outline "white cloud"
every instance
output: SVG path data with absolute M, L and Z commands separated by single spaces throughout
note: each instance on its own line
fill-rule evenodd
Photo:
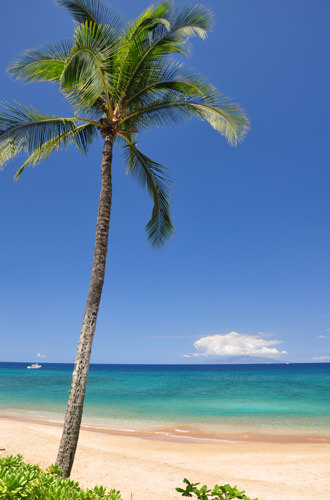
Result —
M 37 357 L 43 359 L 45 359 L 47 357 L 46 354 L 37 353 Z
M 311 359 L 318 361 L 323 361 L 330 360 L 330 355 L 325 355 L 323 356 L 314 357 Z
M 282 341 L 261 338 L 261 335 L 251 335 L 241 334 L 234 331 L 224 335 L 219 334 L 210 336 L 203 337 L 193 343 L 197 352 L 185 356 L 185 357 L 214 356 L 247 356 L 274 357 L 287 354 L 284 350 L 280 351 L 274 346 L 280 344 Z
M 322 338 L 320 339 L 324 338 L 328 338 L 328 336 L 326 335 L 319 335 L 318 338 Z

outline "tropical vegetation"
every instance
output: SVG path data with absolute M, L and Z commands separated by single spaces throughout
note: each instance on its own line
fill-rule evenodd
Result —
M 1 500 L 122 500 L 120 492 L 114 489 L 108 490 L 102 486 L 96 486 L 91 489 L 84 489 L 80 487 L 78 482 L 69 479 L 61 477 L 62 470 L 57 466 L 52 465 L 44 471 L 37 465 L 28 464 L 23 461 L 22 455 L 13 456 L 11 455 L 0 459 L 0 496 Z
M 112 198 L 112 163 L 113 147 L 116 143 L 124 153 L 127 171 L 148 191 L 153 203 L 151 218 L 146 226 L 147 236 L 152 246 L 157 247 L 170 238 L 174 231 L 169 207 L 170 185 L 167 170 L 139 149 L 137 139 L 139 133 L 150 128 L 173 124 L 183 119 L 196 118 L 207 122 L 224 136 L 231 145 L 235 145 L 243 139 L 248 130 L 248 121 L 243 109 L 232 103 L 201 75 L 187 69 L 179 58 L 189 55 L 188 40 L 194 36 L 204 39 L 213 24 L 213 16 L 209 9 L 201 5 L 175 7 L 171 2 L 165 1 L 156 6 L 152 5 L 136 20 L 125 24 L 119 15 L 100 0 L 54 0 L 57 5 L 66 9 L 76 22 L 73 40 L 47 44 L 39 48 L 26 50 L 10 64 L 8 71 L 11 76 L 29 83 L 40 81 L 53 82 L 73 107 L 73 117 L 61 117 L 44 113 L 29 105 L 4 103 L 0 112 L 0 166 L 22 153 L 28 156 L 15 175 L 17 180 L 27 166 L 34 166 L 47 159 L 52 152 L 72 145 L 85 154 L 94 140 L 101 138 L 103 142 L 101 165 L 102 182 L 98 212 L 92 273 L 73 374 L 62 439 L 56 463 L 62 468 L 65 478 L 70 475 L 78 440 L 86 388 L 91 351 L 104 279 Z
M 22 455 L 10 456 L 0 458 L 0 499 L 5 500 L 105 500 L 122 500 L 120 492 L 114 489 L 108 490 L 102 486 L 96 486 L 93 488 L 82 489 L 76 481 L 61 477 L 62 471 L 58 466 L 52 465 L 44 471 L 38 465 L 34 465 L 24 462 Z M 215 485 L 213 489 L 208 489 L 206 485 L 199 487 L 199 483 L 191 483 L 188 479 L 184 479 L 185 488 L 177 488 L 175 489 L 185 497 L 193 497 L 199 500 L 251 500 L 244 492 L 227 484 L 223 486 Z M 157 498 L 157 492 L 155 492 L 155 498 Z M 130 496 L 133 498 L 134 493 Z
M 236 500 L 234 499 L 243 500 L 252 500 L 246 495 L 244 490 L 240 491 L 236 486 L 232 487 L 230 484 L 220 485 L 215 485 L 212 489 L 207 487 L 207 485 L 200 486 L 200 483 L 191 483 L 186 477 L 183 481 L 185 484 L 185 488 L 176 488 L 176 491 L 180 492 L 183 497 L 193 497 L 198 500 Z M 256 497 L 254 500 L 258 500 Z

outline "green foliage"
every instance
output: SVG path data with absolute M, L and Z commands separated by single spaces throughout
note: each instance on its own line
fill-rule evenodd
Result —
M 52 465 L 44 471 L 37 465 L 28 464 L 24 463 L 22 455 L 4 457 L 0 459 L 0 496 L 1 500 L 102 500 L 122 500 L 120 492 L 113 489 L 107 492 L 103 486 L 96 486 L 92 489 L 88 489 L 84 490 L 80 488 L 79 483 L 69 479 L 65 479 L 61 477 L 62 471 L 58 466 Z
M 199 488 L 200 483 L 191 483 L 188 479 L 184 479 L 184 483 L 186 483 L 186 488 L 176 488 L 176 491 L 180 492 L 184 497 L 193 497 L 194 494 L 198 500 L 232 500 L 236 499 L 245 500 L 252 500 L 245 495 L 245 491 L 239 491 L 236 486 L 232 487 L 228 484 L 221 486 L 215 485 L 213 489 L 208 489 L 206 484 Z
M 51 465 L 44 471 L 37 465 L 28 464 L 24 462 L 22 455 L 0 458 L 0 496 L 1 500 L 115 500 L 122 500 L 120 492 L 113 489 L 107 491 L 105 487 L 101 486 L 96 486 L 92 489 L 88 489 L 84 490 L 80 488 L 79 483 L 68 478 L 65 479 L 61 477 L 62 472 L 61 468 L 56 465 Z M 199 500 L 252 500 L 245 495 L 245 491 L 239 491 L 236 486 L 232 487 L 228 484 L 221 486 L 215 485 L 213 489 L 208 489 L 206 485 L 199 487 L 200 483 L 192 483 L 187 479 L 183 479 L 186 485 L 185 489 L 176 487 L 176 491 L 180 492 L 183 497 L 194 497 Z
M 154 206 L 151 218 L 146 227 L 148 238 L 153 246 L 159 245 L 161 241 L 169 238 L 174 230 L 170 218 L 168 179 L 166 175 L 166 169 L 161 165 L 153 161 L 137 149 L 136 145 L 126 136 L 122 137 L 127 143 L 123 151 L 127 153 L 127 171 L 140 183 L 147 186 L 148 191 L 152 197 L 154 202 Z
M 10 75 L 25 82 L 44 81 L 55 82 L 74 109 L 74 117 L 64 118 L 44 114 L 31 107 L 3 103 L 0 107 L 0 167 L 18 155 L 25 153 L 28 157 L 16 174 L 17 180 L 26 166 L 33 166 L 47 159 L 52 152 L 71 145 L 77 147 L 84 154 L 88 152 L 88 147 L 100 131 L 103 138 L 110 134 L 114 141 L 124 146 L 127 169 L 147 190 L 153 201 L 153 210 L 146 228 L 148 238 L 153 246 L 158 246 L 170 238 L 174 231 L 170 216 L 170 185 L 165 168 L 137 149 L 138 134 L 149 128 L 175 124 L 182 120 L 194 118 L 207 122 L 234 147 L 243 140 L 249 129 L 249 122 L 244 111 L 236 104 L 231 102 L 202 76 L 185 68 L 181 60 L 189 55 L 189 42 L 192 37 L 205 39 L 213 24 L 213 14 L 208 8 L 198 4 L 177 7 L 169 0 L 150 6 L 135 20 L 125 25 L 119 15 L 101 0 L 55 0 L 56 4 L 66 10 L 74 19 L 76 25 L 72 40 L 48 44 L 42 47 L 27 50 L 15 58 L 8 69 Z

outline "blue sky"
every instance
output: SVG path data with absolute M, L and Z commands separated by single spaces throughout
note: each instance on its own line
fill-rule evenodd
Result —
M 205 124 L 192 122 L 144 133 L 140 143 L 141 149 L 153 159 L 169 167 L 173 181 L 172 211 L 176 234 L 162 250 L 152 250 L 146 240 L 144 228 L 151 211 L 151 203 L 146 193 L 130 178 L 126 177 L 119 150 L 115 150 L 113 187 L 114 193 L 107 272 L 91 361 L 103 363 L 157 363 L 212 362 L 224 359 L 222 355 L 255 353 L 290 361 L 330 360 L 330 237 L 329 156 L 330 74 L 328 62 L 330 3 L 325 0 L 280 0 L 273 2 L 262 0 L 204 0 L 216 16 L 215 28 L 206 41 L 194 40 L 192 57 L 186 65 L 203 73 L 222 91 L 244 107 L 251 121 L 251 130 L 245 141 L 236 148 L 231 148 L 222 137 Z M 34 361 L 38 353 L 45 354 L 47 362 L 72 362 L 74 358 L 90 277 L 100 179 L 100 162 L 102 143 L 100 138 L 86 158 L 73 150 L 52 155 L 46 163 L 25 171 L 17 184 L 12 177 L 24 158 L 10 162 L 0 174 L 1 252 L 0 264 L 1 338 L 0 361 Z M 55 7 L 51 0 L 11 1 L 2 5 L 1 28 L 0 80 L 1 99 L 31 104 L 46 113 L 69 115 L 68 107 L 54 85 L 42 83 L 27 85 L 9 79 L 5 72 L 8 63 L 22 50 L 72 36 L 73 24 L 66 11 Z M 149 4 L 143 0 L 112 0 L 111 5 L 118 8 L 128 18 L 133 18 Z

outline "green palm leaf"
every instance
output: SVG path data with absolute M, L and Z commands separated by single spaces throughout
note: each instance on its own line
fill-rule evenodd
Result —
M 123 23 L 120 15 L 113 9 L 111 9 L 100 0 L 55 0 L 55 4 L 66 9 L 70 13 L 77 23 L 82 23 L 89 21 L 98 25 L 108 26 L 108 28 L 114 32 L 118 33 Z
M 212 11 L 203 5 L 198 4 L 193 6 L 190 5 L 178 7 L 173 7 L 169 12 L 168 19 L 172 27 L 173 33 L 168 36 L 180 36 L 185 40 L 192 36 L 197 36 L 203 39 L 205 39 L 207 35 L 214 23 L 214 19 Z
M 90 21 L 86 21 L 78 26 L 75 32 L 75 44 L 71 52 L 70 57 L 67 58 L 64 70 L 61 77 L 61 85 L 63 90 L 67 91 L 71 100 L 78 110 L 83 110 L 88 108 L 104 94 L 109 108 L 110 102 L 112 56 L 115 50 L 114 40 L 112 36 L 106 33 L 106 28 L 98 26 Z
M 8 73 L 18 79 L 22 79 L 27 82 L 38 81 L 59 81 L 62 73 L 65 66 L 65 62 L 73 47 L 73 42 L 69 41 L 65 41 L 67 42 L 48 44 L 44 47 L 41 47 L 37 49 L 29 49 L 25 51 L 13 61 L 7 69 Z
M 76 128 L 74 119 L 66 118 L 61 118 L 42 114 L 34 108 L 25 106 L 18 103 L 14 106 L 7 103 L 2 103 L 2 109 L 0 112 L 0 165 L 4 165 L 9 160 L 22 153 L 26 153 L 31 154 L 45 143 L 53 139 L 58 136 L 62 136 L 69 132 L 74 132 Z
M 137 109 L 129 114 L 123 119 L 123 123 L 127 122 L 125 127 L 140 129 L 149 128 L 152 126 L 157 126 L 172 125 L 184 119 L 189 119 L 193 117 L 207 121 L 212 127 L 223 135 L 231 145 L 235 145 L 244 138 L 249 129 L 249 122 L 243 110 L 236 104 L 230 103 L 227 98 L 223 97 L 217 93 L 197 98 L 177 92 L 169 91 L 160 98 L 154 100 L 152 104 Z
M 137 149 L 136 144 L 126 136 L 121 136 L 128 144 L 124 147 L 127 157 L 127 170 L 142 186 L 146 186 L 149 193 L 153 199 L 154 204 L 151 218 L 146 227 L 147 236 L 152 246 L 160 246 L 173 235 L 174 229 L 170 218 L 169 197 L 169 180 L 166 174 L 165 169 L 162 165 L 153 161 Z
M 132 71 L 143 51 L 150 47 L 150 34 L 153 33 L 157 26 L 162 25 L 166 30 L 170 29 L 169 22 L 163 17 L 170 8 L 170 4 L 167 0 L 156 7 L 152 5 L 133 23 L 128 25 L 124 30 L 121 37 L 121 41 L 115 56 L 114 69 L 116 85 L 115 99 L 119 98 L 123 93 L 125 87 L 125 83 L 130 77 Z
M 89 145 L 90 145 L 97 134 L 97 130 L 95 126 L 88 123 L 77 127 L 73 130 L 70 130 L 52 138 L 33 151 L 33 152 L 27 159 L 15 174 L 15 180 L 18 180 L 24 170 L 28 166 L 35 166 L 39 163 L 46 160 L 54 150 L 58 151 L 62 147 L 67 147 L 73 143 L 81 153 L 87 154 Z
M 173 95 L 176 96 L 182 95 L 185 101 L 187 97 L 192 98 L 202 99 L 206 102 L 209 100 L 210 96 L 214 96 L 217 92 L 215 87 L 211 84 L 201 75 L 192 73 L 184 68 L 182 64 L 175 63 L 171 63 L 166 65 L 155 65 L 153 69 L 140 87 L 137 93 L 128 98 L 129 108 L 131 112 L 153 104 L 158 100 L 164 98 L 174 91 Z
M 154 63 L 165 63 L 165 59 L 175 52 L 188 56 L 187 45 L 188 39 L 193 36 L 198 36 L 204 39 L 208 30 L 212 27 L 213 21 L 213 16 L 210 10 L 203 6 L 197 5 L 192 7 L 170 8 L 168 1 L 162 4 L 164 11 L 162 17 L 168 21 L 170 27 L 169 31 L 166 26 L 159 24 L 153 32 L 152 36 L 144 37 L 144 43 L 135 44 L 135 39 L 128 43 L 126 48 L 127 54 L 122 54 L 120 50 L 117 57 L 127 62 L 128 68 L 126 72 L 122 71 L 126 76 L 126 82 L 121 82 L 119 86 L 122 90 L 122 96 L 126 95 L 131 92 L 131 87 L 136 88 L 140 86 L 140 81 L 139 74 L 144 72 L 144 78 L 154 67 Z

